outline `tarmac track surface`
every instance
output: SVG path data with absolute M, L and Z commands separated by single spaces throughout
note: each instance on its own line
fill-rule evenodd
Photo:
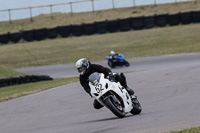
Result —
M 93 101 L 83 90 L 78 82 L 44 91 L 34 94 L 7 101 L 0 103 L 0 132 L 3 133 L 123 133 L 157 133 L 175 130 L 180 130 L 186 128 L 200 126 L 200 83 L 200 54 L 185 54 L 181 55 L 174 55 L 157 57 L 153 57 L 130 59 L 131 66 L 126 68 L 125 67 L 113 69 L 114 72 L 125 72 L 129 86 L 134 89 L 143 108 L 141 115 L 135 115 L 127 114 L 126 118 L 119 119 L 108 110 L 105 107 L 99 110 L 95 110 L 92 105 Z M 75 64 L 68 64 L 66 68 L 70 68 L 69 71 L 75 71 L 70 74 L 75 76 L 76 69 L 73 68 Z M 30 68 L 18 69 L 18 71 L 27 70 L 35 71 L 32 69 L 38 70 L 45 67 L 38 67 L 36 68 Z M 107 65 L 104 61 L 96 63 Z M 49 68 L 56 70 L 54 66 L 49 66 Z M 57 75 L 53 75 L 49 69 L 51 76 L 58 77 Z M 62 76 L 66 76 L 65 72 Z

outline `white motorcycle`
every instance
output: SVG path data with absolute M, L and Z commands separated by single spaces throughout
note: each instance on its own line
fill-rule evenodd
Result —
M 110 81 L 106 78 L 104 78 L 104 74 L 95 72 L 89 76 L 89 85 L 91 89 L 91 94 L 93 98 L 94 98 L 100 103 L 109 109 L 113 113 L 118 117 L 121 118 L 125 117 L 126 114 L 130 112 L 130 113 L 135 114 L 140 114 L 142 110 L 141 106 L 135 95 L 135 97 L 134 100 L 132 100 L 126 89 L 118 82 L 112 82 Z

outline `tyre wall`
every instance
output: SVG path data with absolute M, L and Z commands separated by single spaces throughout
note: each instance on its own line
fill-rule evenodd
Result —
M 131 19 L 131 25 L 134 31 L 135 30 L 139 30 L 144 29 L 145 26 L 144 21 L 144 16 L 140 16 L 142 17 L 136 17 Z
M 74 36 L 79 36 L 83 35 L 83 25 L 72 25 L 71 28 L 71 34 Z
M 168 14 L 161 14 L 159 15 L 155 15 L 155 25 L 159 27 L 163 27 L 167 25 L 168 23 Z
M 95 22 L 94 25 L 95 30 L 97 34 L 104 34 L 108 32 L 107 25 L 107 21 L 103 21 L 101 22 Z
M 155 27 L 155 16 L 147 16 L 149 17 L 144 17 L 144 27 L 147 29 L 151 29 L 151 28 Z
M 71 25 L 69 26 L 61 26 L 57 27 L 58 32 L 58 36 L 59 35 L 64 38 L 65 37 L 66 37 L 70 36 L 71 32 Z
M 0 37 L 0 44 L 7 44 L 9 41 L 9 33 L 5 33 L 7 34 L 1 34 Z
M 156 27 L 173 26 L 175 26 L 181 24 L 199 23 L 200 21 L 200 11 L 191 11 L 189 12 L 182 12 L 174 14 L 157 14 L 150 16 L 143 16 L 126 18 L 113 20 L 108 20 L 97 22 L 87 24 L 73 25 L 60 26 L 51 28 L 43 28 L 39 29 L 27 30 L 19 32 L 11 33 L 0 34 L 0 44 L 7 44 L 10 42 L 16 43 L 23 39 L 24 40 L 28 42 L 33 41 L 40 41 L 46 39 L 54 39 L 58 37 L 80 36 L 85 35 L 101 34 L 119 32 L 123 32 L 132 30 L 136 30 L 149 29 Z
M 54 27 L 56 28 L 52 28 L 46 29 L 47 38 L 52 39 L 57 38 L 58 34 L 58 27 Z
M 22 32 L 22 36 L 23 40 L 27 41 L 28 42 L 34 41 L 35 40 L 34 37 L 34 30 L 27 30 Z
M 45 75 L 28 75 L 24 76 L 16 77 L 4 78 L 0 79 L 0 87 L 4 87 L 14 85 L 29 83 L 38 82 L 43 81 L 52 80 L 54 79 L 50 77 Z
M 174 26 L 179 25 L 180 21 L 180 14 L 172 14 L 168 16 L 168 23 L 170 26 Z
M 17 33 L 13 33 L 9 34 L 9 40 L 14 43 L 15 43 L 19 42 L 22 38 L 22 33 L 20 32 L 15 32 Z

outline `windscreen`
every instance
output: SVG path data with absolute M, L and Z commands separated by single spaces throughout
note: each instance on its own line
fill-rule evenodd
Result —
M 92 73 L 89 77 L 89 82 L 90 82 L 94 85 L 95 85 L 99 82 L 100 78 L 100 73 L 96 72 Z

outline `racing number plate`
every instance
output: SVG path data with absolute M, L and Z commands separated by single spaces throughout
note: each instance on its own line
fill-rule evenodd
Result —
M 95 88 L 97 92 L 98 93 L 99 93 L 103 90 L 105 89 L 102 88 L 102 84 L 97 84 L 95 87 Z

